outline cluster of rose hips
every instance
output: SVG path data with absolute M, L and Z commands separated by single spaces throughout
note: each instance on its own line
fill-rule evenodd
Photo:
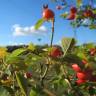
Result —
M 80 18 L 81 17 L 81 19 L 84 19 L 84 18 L 94 18 L 95 19 L 96 18 L 96 14 L 93 12 L 93 9 L 91 8 L 90 9 L 84 9 L 85 10 L 81 9 L 81 10 L 77 10 L 77 8 L 76 7 L 72 7 L 70 8 L 70 13 L 69 16 L 67 17 L 68 18 L 68 20 L 73 20 L 79 17 Z M 81 15 L 79 16 L 79 14 Z M 80 13 L 81 13 L 81 14 Z
M 76 72 L 76 76 L 77 78 L 76 83 L 79 85 L 84 83 L 88 81 L 91 82 L 96 82 L 96 76 L 94 75 L 93 74 L 93 69 L 88 67 L 82 70 L 81 67 L 80 68 L 78 64 L 72 64 L 72 69 Z M 86 65 L 88 62 L 84 59 L 83 61 L 82 59 L 82 64 Z

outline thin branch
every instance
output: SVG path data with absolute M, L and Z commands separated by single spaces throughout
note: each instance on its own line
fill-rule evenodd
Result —
M 41 86 L 44 87 L 44 80 L 48 71 L 49 65 L 46 65 L 46 68 L 44 73 L 41 77 Z
M 50 47 L 52 47 L 54 34 L 54 19 L 53 17 L 52 24 L 52 32 L 51 43 Z

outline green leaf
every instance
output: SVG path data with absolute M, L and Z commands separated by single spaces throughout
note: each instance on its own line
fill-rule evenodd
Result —
M 96 89 L 92 88 L 89 90 L 90 95 L 95 95 L 96 93 Z
M 74 54 L 68 54 L 62 59 L 68 63 L 68 66 L 72 66 L 69 64 L 76 63 L 80 65 L 82 65 L 82 62 L 80 57 Z
M 20 60 L 18 57 L 19 55 L 26 51 L 26 49 L 20 49 L 22 48 L 18 49 L 17 49 L 10 54 L 7 55 L 5 59 L 5 60 L 7 63 L 11 61 L 12 63 L 15 59 L 15 61 L 19 59 Z
M 32 51 L 34 51 L 36 49 L 34 44 L 30 43 L 28 46 L 28 49 Z
M 82 4 L 82 0 L 77 0 L 77 7 L 80 7 Z
M 90 49 L 95 47 L 94 43 L 86 43 L 88 44 L 83 44 L 83 45 L 86 49 Z
M 15 57 L 26 51 L 26 49 L 20 48 L 18 49 L 17 49 L 10 54 L 10 57 Z
M 45 20 L 42 18 L 40 19 L 39 19 L 35 25 L 35 29 L 38 30 L 39 27 L 43 24 Z
M 9 92 L 3 87 L 0 87 L 0 96 L 10 96 Z
M 66 38 L 66 37 L 62 39 L 62 44 L 64 55 L 65 56 L 68 50 L 70 50 L 74 47 L 75 43 L 75 42 L 74 38 Z
M 10 57 L 7 57 L 5 61 L 7 63 L 5 64 L 10 64 L 20 70 L 26 70 L 27 68 L 27 67 L 24 60 L 26 60 L 19 56 L 15 57 L 8 56 Z
M 22 93 L 26 96 L 27 96 L 28 92 L 27 87 L 28 87 L 28 83 L 26 79 L 19 73 L 16 72 L 16 79 L 18 84 L 21 89 Z
M 37 96 L 37 92 L 35 90 L 31 89 L 30 94 L 30 96 Z
M 86 55 L 83 53 L 79 52 L 78 54 L 77 52 L 77 56 L 82 59 L 86 58 Z
M 92 29 L 96 29 L 96 25 L 92 24 L 88 26 L 90 27 L 88 28 Z
M 69 15 L 68 14 L 67 12 L 62 14 L 61 13 L 60 17 L 65 18 Z

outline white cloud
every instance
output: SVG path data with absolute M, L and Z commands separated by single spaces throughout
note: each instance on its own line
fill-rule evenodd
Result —
M 24 45 L 26 43 L 20 43 L 22 42 L 18 43 L 15 41 L 10 41 L 9 40 L 8 45 Z
M 34 35 L 46 35 L 46 34 L 48 31 L 46 27 L 45 26 L 41 26 L 38 30 L 35 30 L 35 26 L 30 26 L 26 27 L 28 26 L 24 27 L 20 26 L 22 25 L 16 24 L 15 25 L 14 24 L 12 28 L 13 36 L 21 36 Z

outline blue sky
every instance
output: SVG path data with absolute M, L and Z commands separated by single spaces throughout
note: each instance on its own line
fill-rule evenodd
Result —
M 54 41 L 55 45 L 56 43 L 58 44 L 63 37 L 73 37 L 74 33 L 74 29 L 70 26 L 69 21 L 65 20 L 64 21 L 61 17 L 60 19 L 60 14 L 65 10 L 61 11 L 57 11 L 55 7 L 56 7 L 57 3 L 53 3 L 49 1 L 51 0 L 0 0 L 0 45 L 11 45 L 18 44 L 27 44 L 31 42 L 35 43 L 36 44 L 45 44 L 50 43 L 51 28 L 51 24 L 46 22 L 43 25 L 39 31 L 34 31 L 34 28 L 33 28 L 38 19 L 40 19 L 42 16 L 42 5 L 45 3 L 49 4 L 49 8 L 53 10 L 55 13 L 55 32 Z M 90 30 L 87 28 L 78 28 L 77 31 L 77 36 L 78 44 L 80 44 L 90 42 L 96 42 L 96 30 Z M 40 41 L 38 41 L 39 38 L 43 39 Z M 33 32 L 31 33 L 30 34 L 30 29 Z M 21 33 L 18 31 L 22 31 Z M 75 0 L 70 0 L 73 1 Z M 25 32 L 24 34 L 22 33 Z M 73 3 L 72 1 L 71 3 Z

